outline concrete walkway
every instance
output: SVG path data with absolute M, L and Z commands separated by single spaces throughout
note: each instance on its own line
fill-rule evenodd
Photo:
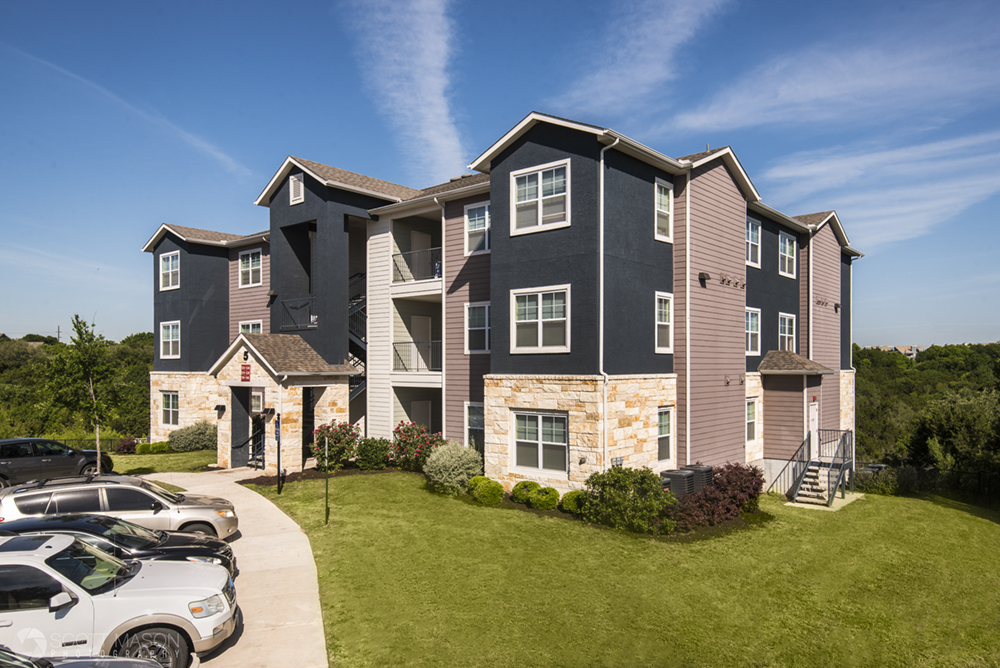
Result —
M 265 498 L 237 483 L 241 479 L 256 477 L 262 472 L 246 468 L 199 473 L 161 473 L 142 476 L 178 486 L 192 493 L 218 496 L 232 501 L 239 519 L 239 532 L 231 541 L 239 571 L 236 581 L 237 601 L 243 613 L 244 628 L 201 662 L 209 668 L 270 668 L 276 666 L 295 666 L 299 668 L 324 668 L 328 666 L 315 563 L 308 538 L 296 523 Z

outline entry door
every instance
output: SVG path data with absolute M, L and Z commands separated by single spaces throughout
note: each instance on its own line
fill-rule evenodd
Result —
M 415 349 L 414 354 L 414 358 L 412 362 L 413 370 L 420 371 L 427 371 L 432 368 L 431 364 L 432 360 L 431 350 L 432 346 L 431 342 L 432 334 L 432 318 L 424 316 L 411 316 L 411 332 Z
M 417 231 L 411 231 L 411 251 L 412 251 L 410 268 L 414 279 L 419 280 L 427 279 L 434 276 L 433 269 L 431 265 L 431 237 L 429 234 Z
M 431 423 L 432 401 L 413 401 L 410 405 L 410 416 L 413 423 L 425 425 L 430 431 L 431 427 Z
M 814 460 L 818 459 L 820 455 L 819 444 L 819 406 L 818 402 L 810 402 L 808 408 L 809 431 L 810 441 L 810 458 Z

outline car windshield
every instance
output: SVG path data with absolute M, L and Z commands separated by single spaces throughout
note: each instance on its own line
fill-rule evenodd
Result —
M 179 495 L 169 491 L 151 482 L 145 480 L 141 480 L 139 485 L 143 488 L 166 499 L 172 503 L 179 503 L 183 501 L 183 495 Z
M 87 521 L 94 524 L 96 529 L 106 538 L 116 544 L 137 549 L 149 549 L 159 544 L 160 540 L 158 533 L 123 520 L 119 520 L 109 517 L 95 518 Z
M 98 549 L 75 539 L 71 545 L 45 560 L 50 567 L 90 593 L 98 593 L 114 585 L 115 580 L 122 581 L 130 575 L 130 568 L 126 563 Z

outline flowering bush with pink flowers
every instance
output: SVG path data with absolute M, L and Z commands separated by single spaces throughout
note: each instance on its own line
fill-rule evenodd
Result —
M 315 436 L 313 447 L 313 452 L 317 460 L 317 469 L 321 471 L 335 471 L 340 469 L 351 457 L 355 456 L 357 445 L 360 440 L 360 431 L 357 426 L 347 422 L 333 422 L 333 423 L 321 425 L 313 431 Z M 329 461 L 327 461 L 326 452 L 326 439 L 329 439 Z
M 434 449 L 444 444 L 445 440 L 440 433 L 431 433 L 426 426 L 410 422 L 401 421 L 394 430 L 394 441 L 390 450 L 390 456 L 394 465 L 401 469 L 419 472 L 423 470 L 423 466 Z

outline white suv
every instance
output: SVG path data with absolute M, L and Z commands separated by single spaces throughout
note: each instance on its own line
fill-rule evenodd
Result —
M 211 564 L 163 561 L 121 561 L 96 548 L 66 535 L 34 535 L 26 536 L 0 536 L 0 644 L 33 657 L 101 656 L 111 655 L 152 658 L 166 668 L 185 668 L 194 653 L 210 652 L 231 635 L 240 618 L 232 579 L 223 567 Z

